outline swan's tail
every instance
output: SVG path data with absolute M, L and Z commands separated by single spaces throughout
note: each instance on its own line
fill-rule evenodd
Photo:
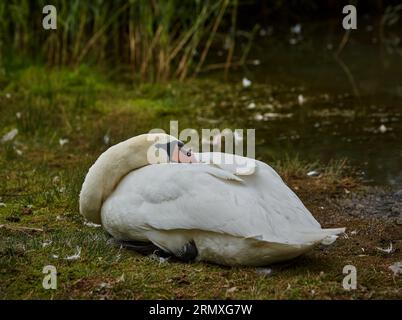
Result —
M 321 240 L 321 244 L 325 245 L 329 245 L 336 241 L 336 238 L 337 240 L 339 234 L 341 234 L 345 232 L 346 228 L 333 228 L 331 229 L 322 229 L 328 234 L 325 238 Z
M 298 235 L 298 241 L 294 244 L 307 245 L 313 245 L 321 243 L 321 244 L 328 245 L 332 244 L 338 237 L 338 235 L 345 232 L 345 228 L 335 228 L 331 229 L 322 229 L 300 232 Z

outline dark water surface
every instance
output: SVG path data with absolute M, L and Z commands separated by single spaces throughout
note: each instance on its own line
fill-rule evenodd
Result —
M 231 79 L 240 83 L 243 76 L 252 81 L 251 87 L 245 88 L 239 87 L 240 92 L 236 102 L 228 105 L 222 104 L 218 107 L 214 104 L 209 115 L 210 119 L 219 119 L 230 127 L 245 128 L 256 128 L 257 142 L 257 156 L 266 160 L 270 155 L 291 154 L 298 154 L 301 159 L 310 160 L 319 160 L 325 163 L 333 159 L 347 158 L 352 166 L 358 169 L 366 182 L 374 185 L 387 186 L 401 189 L 402 182 L 402 32 L 388 29 L 384 30 L 384 40 L 380 42 L 378 27 L 367 22 L 356 31 L 352 32 L 348 41 L 340 55 L 341 62 L 333 57 L 344 32 L 332 33 L 333 26 L 329 24 L 306 27 L 302 26 L 300 35 L 283 32 L 280 36 L 275 36 L 275 28 L 271 36 L 259 37 L 251 55 L 258 65 L 248 67 L 238 71 Z

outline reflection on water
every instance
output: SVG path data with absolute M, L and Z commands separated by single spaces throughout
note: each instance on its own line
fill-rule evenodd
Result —
M 312 26 L 299 43 L 290 42 L 287 35 L 258 40 L 259 45 L 253 52 L 254 58 L 261 60 L 260 65 L 241 70 L 233 78 L 233 82 L 240 83 L 236 88 L 235 99 L 227 98 L 224 93 L 213 102 L 207 110 L 203 109 L 200 113 L 201 125 L 208 126 L 208 121 L 201 121 L 207 117 L 211 119 L 219 119 L 220 123 L 232 128 L 256 128 L 257 142 L 257 156 L 267 160 L 273 155 L 298 154 L 302 159 L 328 161 L 332 159 L 348 158 L 353 166 L 359 169 L 367 182 L 380 185 L 387 185 L 397 188 L 402 188 L 402 56 L 396 50 L 392 50 L 379 43 L 378 31 L 368 23 L 352 35 L 340 56 L 348 68 L 355 82 L 360 98 L 353 96 L 352 83 L 333 55 L 343 34 L 335 35 L 325 32 L 325 26 Z M 245 76 L 253 82 L 249 88 L 242 88 L 241 80 Z

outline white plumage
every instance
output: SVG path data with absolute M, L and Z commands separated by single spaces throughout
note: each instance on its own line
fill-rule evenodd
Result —
M 92 183 L 94 172 L 88 175 L 84 183 L 80 198 L 81 213 L 91 219 L 96 209 L 88 210 L 91 214 L 87 215 L 85 209 L 91 207 L 90 199 L 96 199 L 91 193 L 97 192 L 92 188 L 100 188 L 104 198 L 101 203 L 100 214 L 102 225 L 112 236 L 120 240 L 149 241 L 164 250 L 174 254 L 180 251 L 186 243 L 193 242 L 198 250 L 197 259 L 227 265 L 262 265 L 293 258 L 305 252 L 317 243 L 326 242 L 345 229 L 323 229 L 299 199 L 286 185 L 275 171 L 265 163 L 252 160 L 252 170 L 236 170 L 236 165 L 224 165 L 172 163 L 140 165 L 134 170 L 130 169 L 116 185 L 115 189 L 109 187 L 109 195 L 98 185 Z M 214 153 L 208 154 L 197 154 L 198 161 L 205 161 L 206 157 L 212 159 L 223 154 Z M 96 164 L 90 169 L 105 177 L 96 181 L 105 181 L 107 174 L 104 165 L 100 166 L 104 172 L 99 172 Z M 116 154 L 111 154 L 101 161 L 112 161 Z M 138 148 L 143 144 L 136 141 Z M 121 154 L 121 157 L 131 156 Z

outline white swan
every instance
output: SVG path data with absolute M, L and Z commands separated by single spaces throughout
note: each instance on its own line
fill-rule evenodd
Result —
M 130 139 L 113 146 L 103 153 L 89 170 L 82 187 L 80 195 L 80 211 L 89 221 L 101 224 L 117 240 L 150 242 L 163 250 L 180 258 L 202 260 L 227 265 L 243 265 L 260 266 L 293 258 L 302 254 L 318 243 L 333 242 L 337 234 L 344 232 L 344 228 L 332 229 L 323 229 L 294 193 L 290 190 L 275 171 L 265 163 L 256 160 L 254 170 L 247 172 L 236 170 L 236 165 L 225 165 L 182 163 L 149 164 L 147 152 L 152 149 L 168 148 L 180 147 L 182 143 L 172 137 L 163 134 L 145 134 Z M 206 158 L 213 159 L 224 154 L 215 153 L 191 154 L 183 148 L 175 155 L 185 162 L 203 162 Z M 159 142 L 169 137 L 171 142 L 165 145 Z

